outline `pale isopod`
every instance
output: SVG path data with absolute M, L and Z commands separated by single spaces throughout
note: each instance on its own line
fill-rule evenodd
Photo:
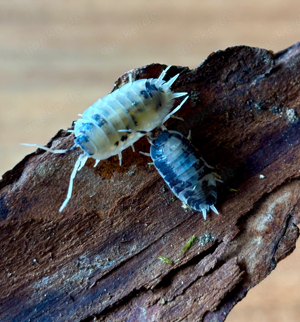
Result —
M 129 73 L 129 82 L 120 88 L 100 99 L 87 109 L 75 123 L 74 131 L 75 137 L 73 149 L 79 146 L 84 152 L 78 157 L 71 175 L 67 196 L 59 210 L 61 212 L 65 207 L 71 198 L 73 185 L 73 181 L 77 173 L 85 164 L 89 157 L 95 158 L 95 167 L 100 160 L 106 159 L 118 154 L 121 166 L 122 160 L 121 152 L 135 142 L 147 132 L 150 131 L 166 122 L 174 113 L 178 111 L 188 98 L 187 93 L 185 92 L 174 93 L 170 88 L 180 74 L 177 74 L 168 81 L 163 80 L 168 70 L 171 66 L 168 66 L 160 75 L 158 78 L 143 79 L 132 81 L 132 75 Z M 53 153 L 64 153 L 70 150 L 54 150 L 35 144 L 24 144 L 35 146 Z M 174 103 L 174 99 L 182 96 L 186 96 L 182 101 L 175 109 L 171 111 Z M 118 130 L 125 130 L 132 129 L 132 133 L 123 133 Z
M 205 220 L 207 212 L 211 209 L 218 215 L 215 205 L 217 198 L 216 181 L 220 181 L 215 173 L 211 172 L 212 167 L 207 164 L 200 155 L 198 150 L 191 143 L 189 139 L 184 137 L 181 133 L 174 131 L 169 131 L 165 130 L 155 139 L 149 138 L 151 144 L 150 155 L 157 170 L 175 195 L 184 203 L 196 210 L 202 213 Z

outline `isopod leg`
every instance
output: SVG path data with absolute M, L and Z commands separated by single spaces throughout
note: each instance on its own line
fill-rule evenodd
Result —
M 223 183 L 224 182 L 220 179 L 223 178 L 218 174 L 215 172 L 212 173 L 214 177 L 217 182 Z
M 200 159 L 203 161 L 205 166 L 211 169 L 214 169 L 214 167 L 207 164 L 205 160 L 201 157 Z
M 96 167 L 100 161 L 100 159 L 96 159 L 95 162 L 94 167 Z
M 77 172 L 83 167 L 88 158 L 89 157 L 84 154 L 80 154 L 78 158 L 71 174 L 68 190 L 67 195 L 67 197 L 61 206 L 59 210 L 59 212 L 63 212 L 62 211 L 65 207 L 71 198 L 72 194 L 73 186 L 73 182 Z
M 129 77 L 129 83 L 131 86 L 132 82 L 132 74 L 130 72 Z
M 188 140 L 191 140 L 191 130 L 189 130 L 189 133 L 187 137 Z
M 119 159 L 119 164 L 121 167 L 122 163 L 122 154 L 121 151 L 118 155 Z
M 138 152 L 146 156 L 150 157 L 151 156 L 150 153 L 140 151 Z
M 172 118 L 182 121 L 184 121 L 184 119 L 180 117 L 173 115 L 171 115 L 170 118 Z
M 85 158 L 83 158 L 79 166 L 77 171 L 80 171 L 82 169 L 86 162 L 88 158 L 89 157 L 85 155 Z
M 135 149 L 133 144 L 131 144 L 131 146 L 134 153 L 135 151 Z

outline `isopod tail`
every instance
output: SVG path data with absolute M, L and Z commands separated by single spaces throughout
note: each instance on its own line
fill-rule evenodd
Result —
M 214 205 L 210 205 L 210 209 L 215 212 L 215 213 L 219 215 L 219 213 L 215 206 Z
M 67 197 L 61 206 L 59 210 L 59 212 L 63 212 L 62 211 L 65 207 L 71 198 L 72 194 L 73 186 L 73 182 L 77 172 L 80 171 L 85 164 L 88 158 L 89 157 L 84 154 L 80 154 L 76 162 L 72 172 L 71 174 L 70 181 L 67 194 Z
M 173 110 L 167 115 L 166 116 L 163 120 L 162 123 L 163 124 L 174 114 L 179 110 L 189 97 L 190 96 L 186 96 L 180 104 Z
M 186 92 L 179 92 L 177 93 L 173 93 L 173 98 L 177 98 L 188 95 L 188 93 Z
M 163 86 L 164 90 L 168 90 L 176 80 L 178 78 L 180 74 L 178 74 L 174 76 L 173 77 L 163 84 Z
M 165 91 L 168 91 L 172 85 L 176 80 L 179 76 L 180 75 L 179 73 L 173 77 L 163 84 L 162 86 Z M 170 69 L 172 65 L 169 65 L 161 74 L 157 80 L 156 84 L 160 83 L 162 81 L 166 74 L 169 69 Z M 174 98 L 176 98 L 184 96 L 188 94 L 187 92 L 180 92 L 178 93 L 172 93 Z
M 163 80 L 163 79 L 165 76 L 167 72 L 171 67 L 173 65 L 169 65 L 169 67 L 168 65 L 164 71 L 163 69 L 163 71 L 160 75 L 158 79 L 159 81 Z
M 206 220 L 207 215 L 207 211 L 206 207 L 202 207 L 201 209 L 204 220 Z

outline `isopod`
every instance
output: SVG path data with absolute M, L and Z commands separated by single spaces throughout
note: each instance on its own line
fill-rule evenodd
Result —
M 188 98 L 188 93 L 184 92 L 175 93 L 171 90 L 171 86 L 179 76 L 179 73 L 167 81 L 163 80 L 171 65 L 161 72 L 159 78 L 141 79 L 134 81 L 129 73 L 129 82 L 120 88 L 100 99 L 84 111 L 81 118 L 75 122 L 74 131 L 75 138 L 74 143 L 71 149 L 63 150 L 54 150 L 35 144 L 24 144 L 37 147 L 53 153 L 64 153 L 79 146 L 84 151 L 78 158 L 71 174 L 70 181 L 66 198 L 59 210 L 61 212 L 65 207 L 71 198 L 73 186 L 73 182 L 77 172 L 84 166 L 88 158 L 95 158 L 95 167 L 100 160 L 106 159 L 115 155 L 119 155 L 120 165 L 122 164 L 122 157 L 121 152 L 131 145 L 134 150 L 133 143 L 148 132 L 165 123 L 172 115 L 178 111 Z M 174 99 L 182 96 L 186 96 L 178 106 L 171 111 L 174 103 Z M 132 129 L 132 133 L 123 133 L 118 130 L 125 130 Z
M 167 131 L 165 128 L 160 135 L 154 139 L 149 136 L 149 140 L 151 144 L 150 155 L 157 170 L 175 195 L 184 203 L 195 210 L 202 212 L 204 219 L 206 219 L 207 211 L 212 210 L 218 214 L 215 204 L 217 200 L 216 181 L 222 181 L 217 178 L 216 173 L 211 172 L 212 167 L 207 164 L 200 155 L 200 152 L 192 144 L 189 139 L 185 137 L 180 133 L 176 131 Z

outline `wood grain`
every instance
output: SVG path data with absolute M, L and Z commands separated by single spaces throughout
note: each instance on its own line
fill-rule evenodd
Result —
M 40 150 L 28 156 L 5 175 L 0 183 L 1 231 L 0 293 L 1 297 L 0 318 L 4 321 L 18 320 L 53 321 L 122 321 L 128 319 L 132 321 L 196 321 L 223 321 L 234 305 L 245 296 L 248 290 L 260 282 L 275 268 L 277 263 L 293 251 L 298 235 L 299 211 L 299 166 L 300 162 L 299 137 L 299 85 L 300 46 L 297 44 L 277 54 L 265 50 L 243 46 L 213 53 L 195 70 L 173 66 L 168 76 L 181 72 L 173 90 L 190 92 L 190 98 L 178 114 L 186 121 L 171 120 L 167 125 L 169 129 L 177 129 L 185 135 L 192 129 L 192 141 L 209 164 L 215 165 L 224 182 L 219 187 L 218 208 L 220 216 L 210 213 L 206 222 L 198 212 L 182 210 L 179 200 L 174 201 L 172 194 L 153 167 L 148 166 L 146 157 L 127 149 L 124 153 L 124 164 L 120 168 L 116 157 L 101 161 L 96 169 L 90 161 L 78 174 L 72 199 L 61 215 L 58 210 L 65 197 L 70 173 L 79 151 L 70 152 L 66 155 L 54 155 Z M 60 130 L 48 145 L 54 148 L 72 147 L 73 136 Z M 134 78 L 147 78 L 159 75 L 164 66 L 156 64 L 132 71 Z M 187 252 L 180 255 L 181 250 L 192 235 L 197 235 L 197 240 Z M 144 137 L 136 145 L 137 150 L 146 151 L 150 148 Z M 165 256 L 175 261 L 172 265 L 159 261 L 158 256 Z M 128 74 L 124 74 L 116 83 L 116 88 L 127 82 Z

